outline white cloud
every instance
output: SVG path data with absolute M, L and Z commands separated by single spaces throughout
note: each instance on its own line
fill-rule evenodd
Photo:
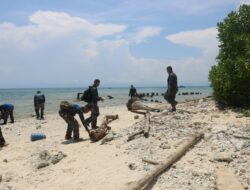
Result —
M 215 64 L 215 59 L 218 53 L 218 40 L 217 38 L 218 32 L 216 28 L 209 28 L 205 29 L 196 30 L 181 32 L 166 36 L 166 39 L 175 44 L 183 45 L 188 46 L 193 48 L 197 48 L 201 49 L 203 53 L 202 53 L 201 57 L 197 58 L 188 58 L 177 61 L 177 63 L 174 61 L 173 63 L 178 70 L 182 74 L 183 78 L 182 82 L 185 83 L 185 81 L 192 81 L 193 85 L 198 81 L 203 84 L 207 84 L 208 71 L 210 70 L 211 66 Z M 186 71 L 189 75 L 185 74 Z
M 216 39 L 218 32 L 216 28 L 209 28 L 207 29 L 195 30 L 183 32 L 178 33 L 166 36 L 166 39 L 172 42 L 172 43 L 186 45 L 192 47 L 198 48 L 205 49 L 213 48 L 218 46 L 218 40 Z
M 19 87 L 42 85 L 46 86 L 56 84 L 66 85 L 73 84 L 80 86 L 89 84 L 95 78 L 100 78 L 103 84 L 110 84 L 117 85 L 134 82 L 137 85 L 166 85 L 167 74 L 165 69 L 167 65 L 172 65 L 179 77 L 179 81 L 183 84 L 193 84 L 198 81 L 201 84 L 205 84 L 207 80 L 206 76 L 211 63 L 210 59 L 214 58 L 214 54 L 210 50 L 216 42 L 212 41 L 215 34 L 215 29 L 209 29 L 183 32 L 167 36 L 166 38 L 176 44 L 182 44 L 197 48 L 204 49 L 202 57 L 196 59 L 190 58 L 175 60 L 167 60 L 139 58 L 134 57 L 130 48 L 131 42 L 143 42 L 148 38 L 160 34 L 162 28 L 156 27 L 145 27 L 135 34 L 133 40 L 131 35 L 128 40 L 123 38 L 126 25 L 105 24 L 101 23 L 95 24 L 83 18 L 70 16 L 70 14 L 47 11 L 39 11 L 30 16 L 30 23 L 24 26 L 18 26 L 7 22 L 0 24 L 0 87 L 12 87 L 16 85 L 20 85 Z M 119 39 L 116 35 L 120 35 Z
M 137 43 L 145 42 L 147 38 L 153 37 L 154 36 L 159 35 L 162 29 L 159 27 L 145 27 L 143 28 L 135 34 L 133 36 L 133 40 Z
M 38 46 L 51 40 L 62 38 L 66 36 L 73 36 L 77 35 L 83 38 L 88 39 L 95 39 L 99 37 L 107 36 L 122 32 L 126 29 L 126 25 L 108 24 L 96 24 L 92 23 L 85 19 L 77 17 L 73 17 L 66 13 L 60 12 L 42 11 L 38 11 L 30 16 L 30 24 L 23 26 L 16 26 L 13 24 L 8 22 L 0 24 L 0 41 L 7 43 L 12 43 L 17 47 L 26 49 L 30 49 Z

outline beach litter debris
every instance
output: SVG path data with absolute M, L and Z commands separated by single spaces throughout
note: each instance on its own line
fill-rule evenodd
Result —
M 44 139 L 46 138 L 46 135 L 42 133 L 32 133 L 30 137 L 31 141 L 34 141 Z

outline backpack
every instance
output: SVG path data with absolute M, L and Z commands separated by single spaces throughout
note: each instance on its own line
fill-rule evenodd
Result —
M 67 101 L 61 101 L 60 105 L 60 109 L 63 110 L 70 110 L 68 109 L 72 108 L 72 104 Z
M 81 99 L 82 101 L 89 102 L 91 101 L 91 88 L 90 87 L 84 91 L 82 96 Z

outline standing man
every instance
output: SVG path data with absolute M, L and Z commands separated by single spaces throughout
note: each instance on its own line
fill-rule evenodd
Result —
M 131 98 L 135 96 L 137 96 L 137 92 L 135 87 L 134 87 L 132 84 L 129 92 L 129 95 Z
M 1 111 L 0 115 L 0 119 L 3 119 L 4 121 L 3 125 L 4 124 L 7 124 L 8 117 L 10 116 L 11 123 L 14 123 L 14 118 L 13 114 L 14 106 L 11 104 L 2 104 L 4 105 L 0 105 L 0 113 Z
M 36 114 L 36 118 L 39 119 L 44 119 L 44 112 L 45 102 L 45 98 L 44 94 L 41 93 L 41 91 L 37 91 L 37 92 L 34 97 L 34 106 Z
M 94 83 L 92 86 L 89 86 L 90 100 L 88 102 L 88 106 L 90 109 L 91 113 L 90 117 L 85 120 L 87 124 L 91 123 L 92 130 L 93 129 L 99 128 L 97 126 L 97 117 L 98 117 L 100 113 L 99 112 L 98 101 L 103 101 L 104 99 L 98 95 L 98 89 L 97 89 L 100 84 L 100 80 L 95 78 Z
M 74 117 L 77 113 L 83 125 L 89 134 L 89 130 L 86 123 L 85 123 L 83 114 L 84 114 L 85 107 L 82 107 L 76 104 L 70 104 L 70 103 L 66 101 L 62 101 L 60 105 L 59 115 L 63 118 L 68 125 L 65 137 L 66 140 L 70 140 L 72 137 L 72 132 L 74 141 L 78 141 L 80 139 L 79 136 L 79 127 L 80 127 L 77 121 Z M 87 107 L 86 108 L 87 110 Z
M 178 92 L 177 77 L 175 73 L 173 71 L 171 66 L 169 66 L 167 67 L 168 79 L 168 87 L 166 92 L 164 96 L 164 99 L 168 101 L 168 103 L 170 103 L 172 107 L 172 111 L 176 111 L 176 109 L 177 101 L 175 101 L 176 93 Z

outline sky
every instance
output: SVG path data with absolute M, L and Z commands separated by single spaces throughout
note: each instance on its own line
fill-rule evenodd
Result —
M 0 0 L 0 88 L 65 87 L 84 87 L 92 84 L 94 79 L 100 78 L 102 87 L 126 87 L 132 84 L 137 87 L 158 86 L 167 86 L 167 78 L 166 67 L 171 65 L 178 78 L 178 85 L 193 86 L 209 85 L 208 74 L 212 65 L 216 64 L 216 58 L 218 54 L 217 23 L 223 21 L 231 11 L 237 11 L 241 4 L 250 4 L 250 0 L 211 0 L 207 1 L 191 0 L 77 0 Z

